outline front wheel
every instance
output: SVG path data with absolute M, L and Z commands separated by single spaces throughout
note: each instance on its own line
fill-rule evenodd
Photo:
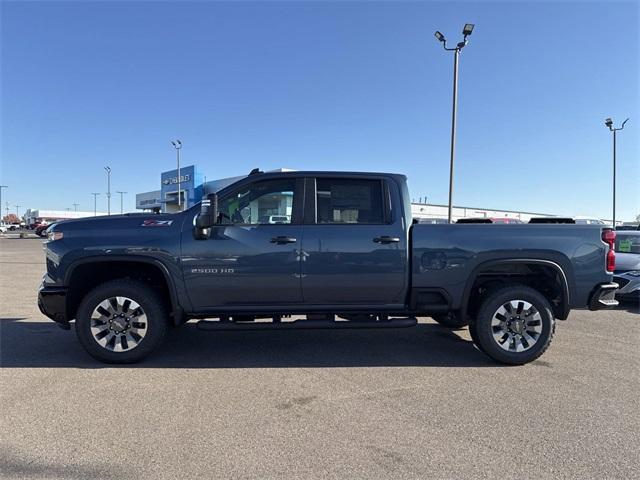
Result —
M 555 329 L 555 321 L 550 304 L 544 296 L 537 291 L 527 286 L 510 286 L 495 291 L 482 302 L 476 318 L 470 328 L 473 332 L 474 341 L 481 350 L 493 359 L 506 364 L 520 365 L 533 361 L 542 355 L 550 345 Z
M 137 362 L 148 355 L 162 342 L 168 326 L 168 317 L 164 303 L 157 293 L 144 283 L 126 279 L 118 279 L 101 284 L 84 297 L 78 309 L 75 324 L 76 334 L 81 344 L 90 355 L 103 362 L 120 364 Z

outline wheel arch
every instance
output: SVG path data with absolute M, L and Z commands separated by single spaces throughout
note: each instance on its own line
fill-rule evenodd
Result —
M 488 274 L 495 274 L 505 273 L 505 277 L 495 277 L 495 283 L 512 284 L 523 284 L 533 287 L 546 297 L 552 306 L 555 317 L 562 320 L 567 318 L 570 310 L 570 300 L 571 294 L 569 278 L 565 269 L 558 263 L 552 260 L 532 258 L 525 258 L 521 259 L 502 259 L 486 261 L 475 267 L 470 276 L 463 293 L 462 310 L 465 315 L 473 314 L 477 306 L 474 302 L 474 295 L 480 284 L 479 280 Z M 553 285 L 557 291 L 558 297 L 550 298 L 550 291 L 544 291 L 532 284 L 531 280 L 537 273 L 523 273 L 523 269 L 533 266 L 535 272 L 554 273 Z M 503 269 L 514 265 L 516 274 L 512 279 Z
M 70 265 L 65 274 L 64 283 L 69 288 L 66 300 L 66 318 L 70 320 L 75 318 L 78 306 L 86 294 L 98 285 L 108 281 L 120 278 L 129 278 L 141 280 L 160 290 L 162 298 L 166 300 L 168 309 L 174 324 L 184 323 L 184 312 L 179 302 L 175 284 L 167 267 L 159 260 L 145 257 L 119 256 L 114 255 L 107 258 L 102 257 L 98 258 L 94 257 L 79 259 Z

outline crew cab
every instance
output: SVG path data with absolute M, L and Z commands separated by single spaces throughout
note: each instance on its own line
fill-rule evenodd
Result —
M 255 172 L 220 191 L 206 195 L 200 203 L 178 214 L 133 214 L 72 220 L 50 227 L 45 245 L 47 270 L 38 294 L 41 312 L 67 329 L 73 319 L 78 340 L 91 356 L 109 363 L 136 362 L 152 352 L 171 331 L 168 327 L 196 319 L 201 330 L 235 330 L 313 328 L 389 328 L 414 326 L 418 316 L 430 316 L 447 328 L 468 328 L 476 347 L 498 362 L 521 365 L 537 358 L 549 347 L 557 319 L 566 320 L 572 308 L 596 310 L 616 305 L 613 278 L 615 231 L 596 225 L 532 224 L 422 224 L 412 221 L 406 177 L 398 174 L 327 172 Z

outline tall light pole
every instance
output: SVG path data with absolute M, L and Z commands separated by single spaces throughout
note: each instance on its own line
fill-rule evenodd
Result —
M 624 129 L 625 125 L 629 119 L 628 117 L 619 128 L 613 128 L 613 122 L 611 118 L 607 118 L 605 121 L 605 124 L 613 134 L 613 205 L 612 203 L 613 211 L 613 216 L 612 223 L 614 230 L 616 225 L 616 132 Z
M 0 185 L 0 207 L 1 209 L 2 201 L 2 189 L 4 188 L 8 188 L 8 186 L 4 185 Z M 7 217 L 8 215 L 8 202 L 7 204 Z
M 128 192 L 122 191 L 117 191 L 118 194 L 120 194 L 121 213 L 122 215 L 123 213 L 123 195 L 127 193 Z
M 176 150 L 177 158 L 177 178 L 178 200 L 178 210 L 182 212 L 181 195 L 181 189 L 180 166 L 180 149 L 182 148 L 182 144 L 180 140 L 176 139 L 175 141 L 170 141 Z
M 110 186 L 110 181 L 111 169 L 109 166 L 105 166 L 104 168 L 107 173 L 108 186 L 107 193 L 108 211 L 108 215 L 110 215 L 110 199 L 111 195 Z
M 19 216 L 19 209 L 21 205 L 17 205 L 19 204 L 15 205 L 16 209 L 16 216 L 19 220 L 20 217 Z
M 454 52 L 453 92 L 452 120 L 451 135 L 450 160 L 449 191 L 448 210 L 448 223 L 452 223 L 452 207 L 453 185 L 455 149 L 456 127 L 457 101 L 458 77 L 458 69 L 459 55 L 461 51 L 468 43 L 467 37 L 471 34 L 474 28 L 474 24 L 465 24 L 462 32 L 463 36 L 463 41 L 459 42 L 454 48 L 448 48 L 446 44 L 446 39 L 442 33 L 438 31 L 435 32 L 435 36 L 443 45 L 444 50 Z
M 77 203 L 73 203 L 75 213 L 76 211 L 77 213 L 77 207 L 80 205 Z
M 92 194 L 94 197 L 94 216 L 97 216 L 97 196 L 101 194 L 100 193 L 94 192 Z

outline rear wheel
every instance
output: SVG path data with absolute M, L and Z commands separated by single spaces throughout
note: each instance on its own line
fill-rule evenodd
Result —
M 470 328 L 474 342 L 480 349 L 492 358 L 502 363 L 518 365 L 530 362 L 541 356 L 546 350 L 550 344 L 555 330 L 555 320 L 549 303 L 545 297 L 537 291 L 527 286 L 509 286 L 495 291 L 484 300 L 481 305 L 475 320 Z
M 431 316 L 436 322 L 445 327 L 453 329 L 461 329 L 467 326 L 469 322 L 466 318 L 462 317 L 459 312 L 449 312 L 445 314 L 439 314 Z
M 81 344 L 90 355 L 105 363 L 131 363 L 139 361 L 150 353 L 162 342 L 168 326 L 168 316 L 163 301 L 156 292 L 144 283 L 126 279 L 120 279 L 104 283 L 93 290 L 83 299 L 76 315 L 76 334 Z

